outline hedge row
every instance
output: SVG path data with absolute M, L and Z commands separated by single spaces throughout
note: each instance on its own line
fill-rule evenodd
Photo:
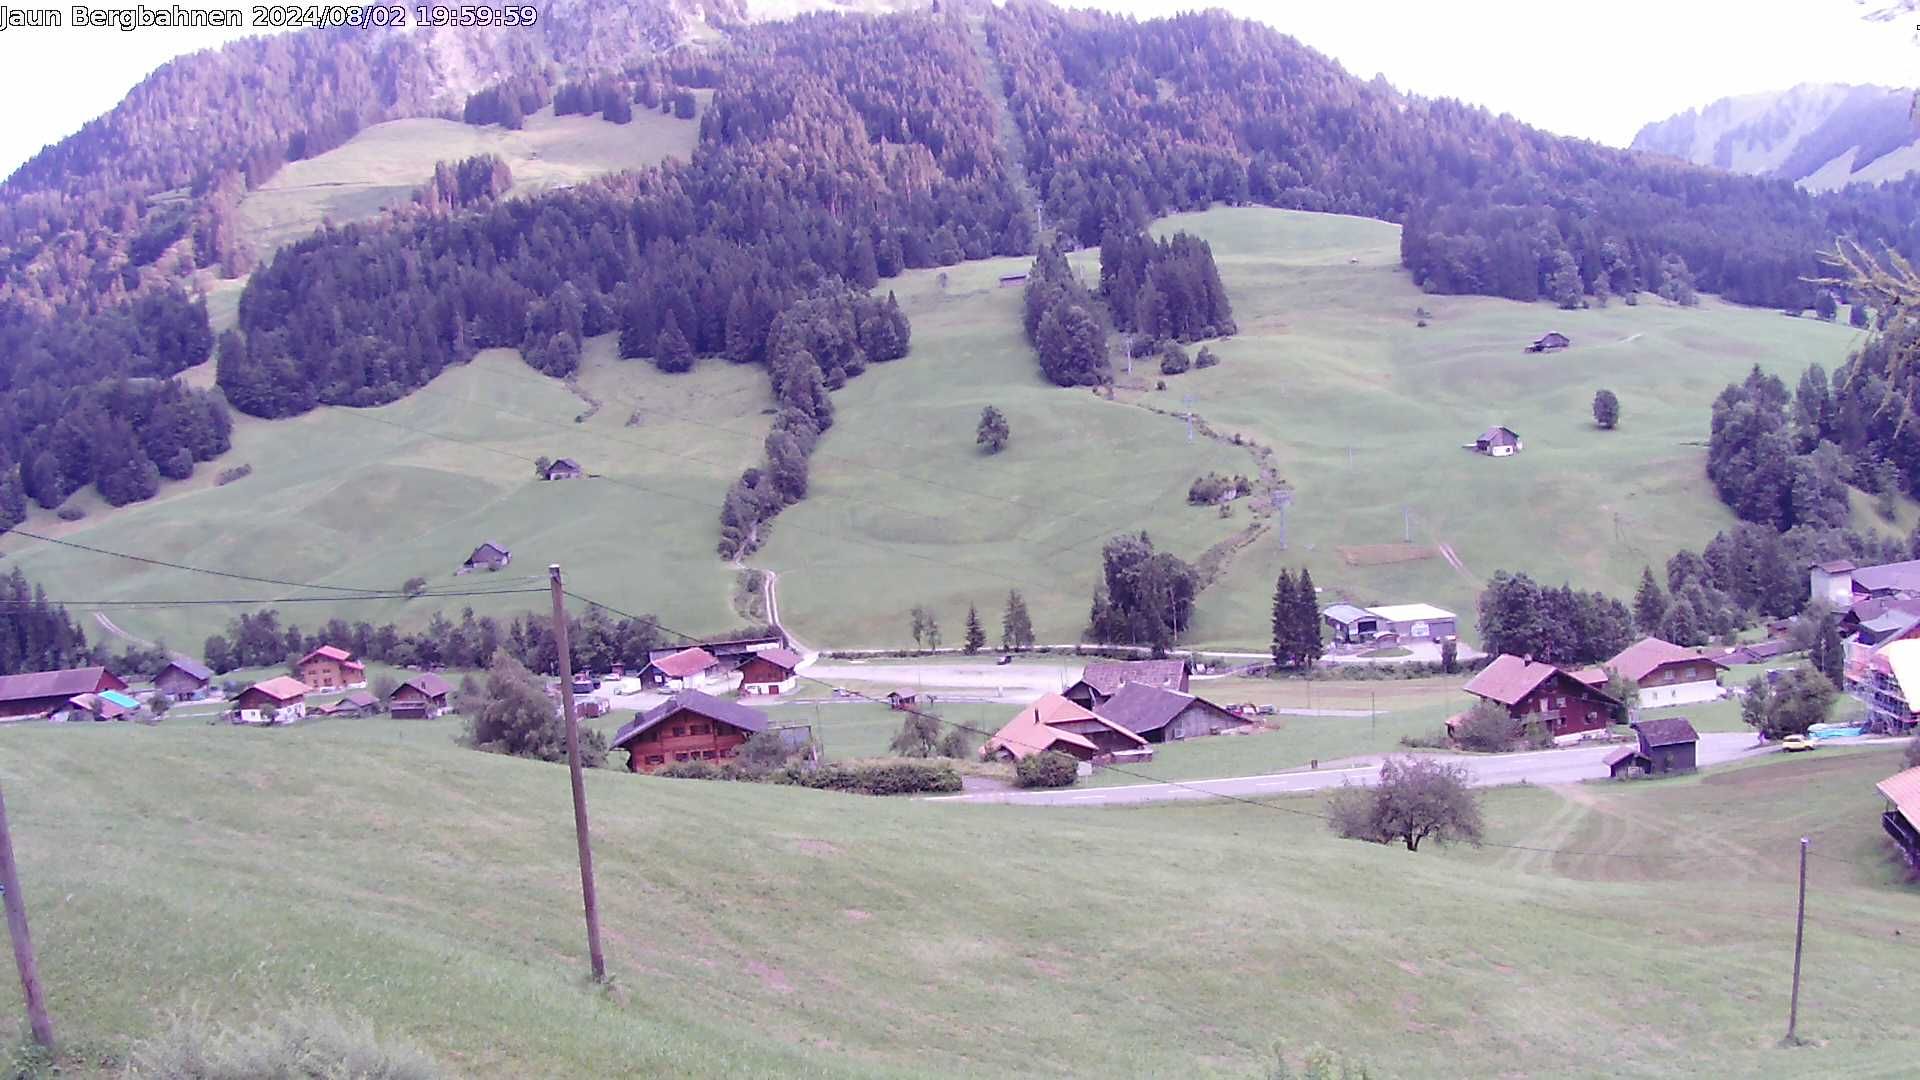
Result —
M 828 764 L 812 768 L 794 764 L 763 773 L 756 773 L 732 763 L 723 766 L 703 761 L 675 762 L 657 771 L 655 775 L 671 778 L 771 783 L 873 795 L 959 792 L 962 787 L 961 776 L 951 763 L 911 760 L 850 764 Z

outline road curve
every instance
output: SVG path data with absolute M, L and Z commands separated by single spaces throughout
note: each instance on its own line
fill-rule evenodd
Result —
M 1028 805 L 1071 806 L 1123 805 L 1229 796 L 1251 798 L 1304 792 L 1370 782 L 1386 754 L 1330 762 L 1326 767 L 1259 775 L 1174 782 L 1148 783 L 1101 788 L 1042 791 L 997 791 L 935 798 L 927 801 L 1012 803 Z M 1465 767 L 1474 786 L 1498 786 L 1522 783 L 1563 784 L 1607 776 L 1603 758 L 1622 743 L 1600 745 L 1496 755 L 1437 754 L 1428 756 Z M 1778 750 L 1775 746 L 1757 745 L 1753 735 L 1745 733 L 1710 733 L 1699 736 L 1698 763 L 1703 768 Z M 1152 764 L 1136 767 L 1139 774 L 1152 775 Z M 1261 735 L 1248 738 L 1272 738 L 1276 735 Z

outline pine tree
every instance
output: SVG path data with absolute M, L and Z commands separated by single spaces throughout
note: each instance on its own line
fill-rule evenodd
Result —
M 1667 600 L 1649 566 L 1643 568 L 1643 575 L 1636 594 L 1633 609 L 1635 624 L 1642 634 L 1655 635 L 1660 632 L 1667 612 Z
M 1812 652 L 1812 666 L 1826 676 L 1836 687 L 1845 685 L 1845 647 L 1840 634 L 1838 619 L 1833 613 L 1829 612 L 1822 616 L 1818 633 Z
M 970 604 L 967 614 L 964 643 L 964 650 L 968 655 L 977 654 L 984 646 L 986 638 L 976 606 Z
M 1324 642 L 1316 592 L 1309 570 L 1303 567 L 1296 581 L 1296 598 L 1294 608 L 1294 625 L 1301 666 L 1312 668 L 1324 654 Z
M 1272 633 L 1271 651 L 1275 664 L 1283 668 L 1290 668 L 1295 665 L 1298 652 L 1296 622 L 1294 610 L 1297 595 L 1290 570 L 1283 568 L 1278 576 L 1273 597 L 1271 625 Z
M 669 309 L 662 320 L 661 327 L 654 344 L 653 359 L 659 370 L 669 373 L 683 373 L 692 369 L 694 362 L 694 353 L 692 347 L 682 332 L 671 309 Z
M 1010 590 L 1003 618 L 1002 635 L 1002 648 L 1010 651 L 1031 649 L 1035 643 L 1034 633 L 1026 604 L 1022 595 L 1018 590 Z

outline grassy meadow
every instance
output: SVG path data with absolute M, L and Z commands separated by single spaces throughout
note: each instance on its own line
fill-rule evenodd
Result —
M 886 281 L 914 322 L 911 355 L 870 369 L 835 394 L 836 420 L 813 459 L 809 499 L 781 515 L 752 564 L 780 571 L 782 617 L 809 645 L 846 648 L 905 646 L 911 606 L 928 606 L 956 644 L 968 604 L 978 604 L 992 642 L 1007 590 L 1023 590 L 1043 644 L 1079 638 L 1106 538 L 1145 529 L 1160 546 L 1193 560 L 1250 524 L 1244 505 L 1227 518 L 1184 503 L 1189 483 L 1204 472 L 1251 473 L 1248 450 L 1184 433 L 1185 399 L 1214 427 L 1265 444 L 1294 494 L 1283 551 L 1275 529 L 1258 536 L 1199 599 L 1191 645 L 1263 649 L 1273 578 L 1282 566 L 1310 565 L 1327 601 L 1436 603 L 1459 613 L 1470 639 L 1479 582 L 1499 568 L 1628 596 L 1642 569 L 1732 523 L 1702 475 L 1711 398 L 1755 363 L 1792 381 L 1807 362 L 1839 363 L 1860 338 L 1849 328 L 1718 303 L 1685 310 L 1654 300 L 1579 312 L 1481 297 L 1423 296 L 1397 265 L 1398 227 L 1370 220 L 1262 209 L 1222 208 L 1161 222 L 1212 241 L 1243 332 L 1212 345 L 1223 363 L 1165 380 L 1150 366 L 1114 399 L 1045 384 L 1019 329 L 1020 289 L 996 283 L 1026 260 L 998 258 Z M 708 360 L 679 378 L 614 358 L 611 339 L 591 341 L 580 386 L 602 406 L 578 424 L 589 405 L 503 350 L 487 353 L 402 402 L 374 410 L 323 409 L 287 422 L 238 421 L 235 451 L 217 465 L 253 464 L 252 477 L 216 490 L 210 466 L 143 505 L 111 511 L 88 492 L 71 501 L 90 516 L 72 525 L 37 514 L 33 524 L 99 546 L 283 578 L 391 588 L 419 573 L 439 587 L 506 584 L 562 561 L 580 591 L 699 634 L 733 626 L 733 572 L 711 554 L 726 484 L 760 457 L 771 404 L 763 373 Z M 7 539 L 0 550 L 59 599 L 176 599 L 238 593 L 181 574 Z M 122 627 L 190 645 L 226 621 L 221 609 L 117 612 Z M 297 607 L 302 622 L 337 614 L 422 625 L 437 603 L 455 615 L 465 598 Z M 509 544 L 517 558 L 506 576 L 450 578 L 465 553 L 486 538 Z M 527 458 L 571 455 L 610 479 L 537 486 Z M 1518 429 L 1526 451 L 1497 461 L 1459 447 L 1495 422 Z M 989 403 L 1008 415 L 1013 442 L 991 457 L 974 444 L 977 417 Z M 1595 429 L 1589 400 L 1604 385 L 1623 402 L 1619 430 Z M 1551 327 L 1572 335 L 1571 350 L 1535 356 L 1522 347 Z M 1402 542 L 1410 519 L 1416 559 L 1378 562 Z M 475 600 L 481 611 L 527 608 L 518 597 Z M 1461 570 L 1434 554 L 1443 543 L 1458 555 Z M 1864 498 L 1855 521 L 1878 528 Z
M 112 1075 L 130 1043 L 187 1010 L 240 1024 L 293 1003 L 325 1005 L 420 1045 L 460 1076 L 1260 1076 L 1274 1041 L 1335 1046 L 1390 1076 L 1903 1075 L 1920 1027 L 1905 1011 L 1861 1008 L 1896 996 L 1920 971 L 1919 898 L 1888 865 L 1872 783 L 1897 768 L 1897 752 L 1830 751 L 1671 781 L 1489 792 L 1490 847 L 1407 852 L 1336 840 L 1312 817 L 1237 803 L 1084 810 L 883 800 L 751 785 L 647 779 L 605 769 L 587 776 L 611 987 L 587 984 L 565 772 L 557 766 L 480 754 L 453 744 L 457 722 L 374 719 L 255 730 L 198 724 L 15 726 L 0 730 L 0 762 L 46 987 L 71 1075 Z M 1815 842 L 1799 1049 L 1780 1050 L 1793 937 L 1794 847 L 1803 833 Z M 0 1041 L 24 1035 L 17 984 L 0 979 Z M 1314 813 L 1316 797 L 1281 804 Z
M 289 164 L 241 201 L 238 216 L 241 235 L 263 258 L 282 245 L 307 235 L 320 223 L 342 224 L 374 217 L 387 208 L 409 205 L 414 191 L 432 176 L 435 165 L 489 153 L 503 158 L 513 173 L 512 195 L 575 185 L 601 174 L 649 166 L 669 156 L 688 157 L 697 139 L 697 123 L 637 108 L 630 124 L 616 125 L 592 116 L 554 116 L 548 107 L 526 118 L 524 129 L 515 132 L 496 126 L 480 127 L 442 118 L 409 118 L 373 125 L 327 153 Z

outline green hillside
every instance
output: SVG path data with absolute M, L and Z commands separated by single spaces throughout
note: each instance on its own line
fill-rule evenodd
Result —
M 324 220 L 337 224 L 374 217 L 385 207 L 408 205 L 413 192 L 432 176 L 435 164 L 495 153 L 510 165 L 516 194 L 574 185 L 604 173 L 647 167 L 669 156 L 688 157 L 697 138 L 697 124 L 649 110 L 636 110 L 632 122 L 621 126 L 591 116 L 554 116 L 549 108 L 527 117 L 522 130 L 474 126 L 452 120 L 420 117 L 368 126 L 339 148 L 286 166 L 241 201 L 238 218 L 243 237 L 262 255 L 309 233 Z
M 1703 478 L 1709 404 L 1754 362 L 1793 380 L 1807 362 L 1839 363 L 1859 337 L 1850 329 L 1707 300 L 1696 310 L 1648 301 L 1575 312 L 1487 298 L 1423 296 L 1397 266 L 1398 227 L 1365 219 L 1225 207 L 1164 222 L 1212 241 L 1243 332 L 1212 346 L 1224 362 L 1165 380 L 1148 363 L 1113 400 L 1045 384 L 1019 329 L 1020 289 L 996 284 L 1024 260 L 988 260 L 888 281 L 914 322 L 911 355 L 871 369 L 835 393 L 836 422 L 814 457 L 810 498 L 780 516 L 753 564 L 780 571 L 783 617 L 810 644 L 850 647 L 908 644 L 908 608 L 923 603 L 939 617 L 947 644 L 958 643 L 967 603 L 978 604 L 994 639 L 1006 590 L 1025 591 L 1042 641 L 1074 641 L 1083 628 L 1105 538 L 1145 528 L 1160 545 L 1193 560 L 1253 522 L 1245 505 L 1227 519 L 1183 500 L 1196 475 L 1253 472 L 1248 450 L 1184 432 L 1184 399 L 1221 434 L 1240 433 L 1268 447 L 1294 493 L 1285 552 L 1274 529 L 1263 532 L 1201 597 L 1193 641 L 1211 647 L 1265 645 L 1272 580 L 1282 565 L 1309 564 L 1326 595 L 1370 603 L 1429 601 L 1471 616 L 1479 581 L 1501 568 L 1627 595 L 1643 566 L 1704 542 L 1732 521 Z M 763 373 L 708 360 L 684 378 L 614 359 L 607 339 L 592 343 L 581 386 L 604 407 L 577 425 L 586 403 L 501 350 L 445 374 L 421 394 L 377 410 L 322 409 L 295 421 L 241 421 L 227 465 L 252 463 L 252 477 L 214 489 L 210 469 L 141 506 L 109 512 L 90 493 L 74 499 L 90 516 L 74 525 L 34 519 L 100 547 L 296 580 L 392 588 L 417 573 L 441 587 L 469 548 L 489 537 L 510 545 L 527 574 L 562 560 L 583 592 L 700 633 L 738 624 L 729 602 L 735 573 L 711 555 L 725 485 L 760 457 L 770 404 Z M 57 597 L 113 600 L 261 594 L 10 538 L 0 549 Z M 193 646 L 227 614 L 201 609 L 116 614 L 127 629 Z M 526 458 L 574 455 L 609 481 L 537 486 Z M 973 443 L 979 411 L 990 403 L 1008 415 L 1014 437 L 1006 452 L 986 457 Z M 1459 447 L 1496 422 L 1520 431 L 1526 451 L 1497 461 Z M 332 614 L 424 624 L 429 601 L 356 610 L 311 604 L 306 622 Z M 1620 429 L 1595 430 L 1589 400 L 1602 385 L 1620 395 Z M 1564 353 L 1529 355 L 1523 345 L 1557 327 L 1575 341 Z M 1400 546 L 1410 516 L 1417 560 L 1370 564 Z M 516 597 L 475 606 L 520 611 Z M 1433 554 L 1449 544 L 1464 571 Z M 1875 528 L 1864 498 L 1855 520 Z
M 457 748 L 452 721 L 397 724 L 382 718 L 261 731 L 194 723 L 0 729 L 0 763 L 51 1007 L 74 1074 L 109 1073 L 130 1042 L 192 1008 L 239 1023 L 294 1002 L 321 1003 L 424 1046 L 456 1076 L 879 1076 L 1130 1075 L 1257 1076 L 1272 1042 L 1325 1043 L 1367 1058 L 1386 1076 L 1900 1075 L 1920 1029 L 1905 1010 L 1862 1007 L 1897 996 L 1920 970 L 1908 933 L 1920 908 L 1886 864 L 1872 782 L 1895 768 L 1896 754 L 1835 751 L 1677 782 L 1492 793 L 1493 841 L 1594 853 L 1562 856 L 1512 849 L 1401 851 L 1334 840 L 1313 818 L 1240 804 L 1083 811 L 881 800 L 759 786 L 646 779 L 609 771 L 588 776 L 611 990 L 588 989 L 564 769 Z M 1796 839 L 1815 842 L 1801 1024 L 1813 1046 L 1781 1051 L 1791 950 Z M 0 978 L 0 1040 L 22 1036 L 17 983 Z

